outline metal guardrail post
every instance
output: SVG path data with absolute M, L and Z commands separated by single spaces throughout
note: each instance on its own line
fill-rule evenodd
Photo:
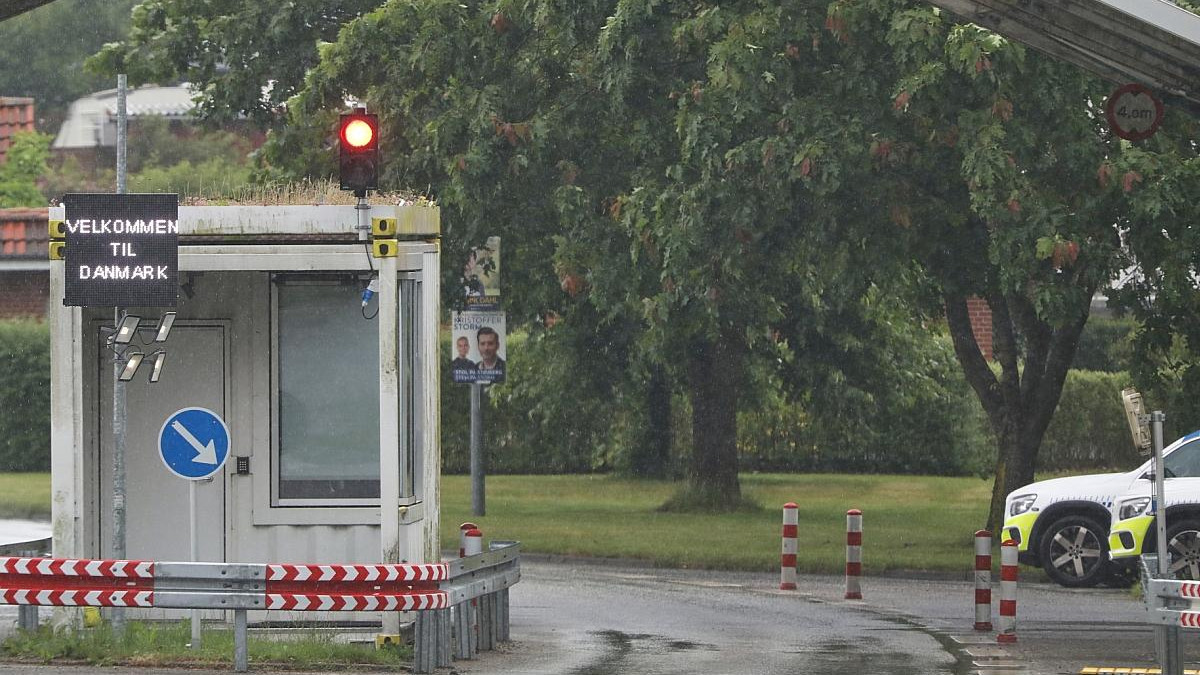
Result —
M 247 614 L 247 610 L 242 608 L 234 609 L 234 668 L 236 672 L 246 672 L 248 668 Z
M 1157 554 L 1146 554 L 1142 556 L 1140 568 L 1144 601 L 1155 625 L 1155 646 L 1160 666 L 1160 672 L 1164 675 L 1183 675 L 1183 667 L 1179 642 L 1179 627 L 1174 623 L 1165 623 L 1159 616 L 1164 609 L 1169 609 L 1167 602 L 1155 589 L 1162 578 L 1157 571 L 1161 568 Z

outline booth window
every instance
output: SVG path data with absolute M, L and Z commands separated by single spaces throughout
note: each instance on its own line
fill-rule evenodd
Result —
M 379 359 L 377 322 L 364 320 L 360 312 L 362 282 L 354 275 L 276 275 L 274 284 L 277 324 L 276 371 L 277 385 L 276 422 L 275 503 L 280 506 L 363 505 L 379 503 Z

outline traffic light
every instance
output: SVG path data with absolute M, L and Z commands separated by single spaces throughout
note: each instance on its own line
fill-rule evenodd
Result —
M 341 114 L 339 128 L 339 167 L 340 189 L 351 190 L 359 197 L 365 197 L 367 189 L 377 189 L 378 151 L 378 120 L 377 115 L 366 113 L 364 108 L 356 108 L 353 113 Z

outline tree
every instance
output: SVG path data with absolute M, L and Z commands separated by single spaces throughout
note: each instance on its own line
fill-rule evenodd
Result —
M 19 132 L 13 135 L 4 163 L 0 165 L 0 208 L 25 207 L 43 207 L 48 201 L 38 188 L 37 183 L 46 173 L 48 169 L 46 163 L 51 136 L 35 132 Z
M 45 6 L 0 23 L 0 95 L 34 97 L 43 129 L 54 129 L 65 116 L 67 107 L 73 100 L 96 91 L 115 87 L 115 80 L 86 72 L 82 67 L 84 60 L 107 42 L 123 38 L 133 0 L 117 0 L 101 2 L 96 0 L 58 0 Z M 61 39 L 65 34 L 72 39 Z
M 388 181 L 428 188 L 444 207 L 450 259 L 497 230 L 504 235 L 520 297 L 510 309 L 527 321 L 553 309 L 570 320 L 578 303 L 586 303 L 599 323 L 641 318 L 636 344 L 689 392 L 693 406 L 692 486 L 702 502 L 724 508 L 738 503 L 735 415 L 750 362 L 781 360 L 796 392 L 853 371 L 854 342 L 873 294 L 902 292 L 919 299 L 922 320 L 946 319 L 959 361 L 986 412 L 998 446 L 992 521 L 1006 492 L 1033 479 L 1038 445 L 1055 408 L 1093 292 L 1121 266 L 1120 238 L 1139 179 L 1106 174 L 1134 151 L 1109 135 L 1096 111 L 1107 88 L 1071 67 L 1057 64 L 922 4 L 900 0 L 800 0 L 680 5 L 643 0 L 479 4 L 391 1 L 347 24 L 327 47 L 290 110 L 298 129 L 356 97 L 382 113 Z M 965 300 L 975 294 L 994 308 L 996 364 L 985 363 L 966 321 Z
M 228 122 L 244 116 L 265 127 L 282 123 L 282 106 L 296 91 L 307 71 L 317 62 L 317 43 L 334 39 L 343 24 L 378 5 L 380 0 L 296 0 L 285 3 L 247 3 L 236 0 L 144 0 L 133 9 L 131 30 L 127 39 L 107 44 L 88 64 L 91 69 L 110 76 L 126 72 L 132 84 L 159 83 L 182 80 L 198 85 L 199 115 L 213 122 Z

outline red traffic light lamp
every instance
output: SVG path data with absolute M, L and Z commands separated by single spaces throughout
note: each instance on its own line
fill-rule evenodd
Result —
M 353 191 L 357 197 L 365 197 L 367 189 L 378 189 L 377 179 L 378 167 L 378 115 L 366 113 L 365 108 L 357 108 L 351 113 L 341 115 L 339 126 L 339 176 L 341 189 Z

